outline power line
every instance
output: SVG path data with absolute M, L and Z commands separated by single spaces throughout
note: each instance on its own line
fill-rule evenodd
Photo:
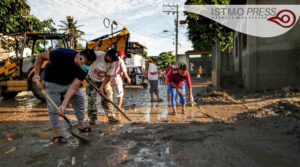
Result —
M 173 0 L 173 5 L 167 4 L 163 4 L 163 7 L 167 7 L 171 9 L 165 10 L 162 11 L 169 14 L 170 13 L 176 14 L 175 25 L 176 38 L 175 43 L 175 54 L 177 57 L 178 53 L 178 21 L 179 23 L 178 18 L 179 13 L 178 8 L 179 7 L 178 4 L 174 5 L 174 1 Z
M 83 7 L 89 10 L 89 12 L 92 12 L 98 15 L 104 19 L 105 18 L 110 18 L 108 17 L 103 14 L 98 12 L 98 11 L 91 7 L 83 3 L 78 0 L 74 0 L 73 2 L 74 2 L 78 5 L 80 6 L 78 7 Z M 149 38 L 153 39 L 157 39 L 157 37 L 154 38 L 155 34 L 156 33 L 149 32 L 143 29 L 140 29 L 134 26 L 130 25 L 126 26 L 128 27 L 133 29 L 133 31 L 144 32 L 142 35 Z M 125 26 L 122 22 L 117 21 L 119 25 Z M 173 41 L 172 39 L 166 38 L 162 38 L 165 40 Z M 63 4 L 65 4 L 60 1 L 56 1 L 58 2 L 62 5 Z M 158 36 L 158 38 L 161 38 L 166 36 Z M 152 5 L 149 6 L 152 7 L 154 10 L 154 6 Z M 86 35 L 88 35 L 87 33 Z M 90 35 L 92 35 L 91 33 Z M 145 34 L 146 33 L 148 34 Z
M 151 4 L 149 5 L 155 10 L 156 10 L 154 6 Z M 164 17 L 163 18 L 167 21 L 165 22 L 169 21 Z M 156 3 L 154 0 L 154 4 L 155 3 L 159 5 L 161 4 Z M 163 16 L 161 12 L 160 14 L 162 16 Z
M 157 11 L 157 7 L 152 5 L 151 3 L 147 5 L 146 4 L 146 9 Z M 156 13 L 159 14 L 161 17 L 162 15 L 162 17 L 167 23 L 168 20 L 164 17 L 163 17 L 162 13 L 158 12 Z M 156 26 L 146 25 L 147 29 L 148 27 L 152 28 L 150 27 L 155 28 L 159 28 Z M 154 22 L 152 21 L 157 20 L 157 18 L 153 18 L 147 22 Z M 161 5 L 155 2 L 157 1 L 154 1 L 155 4 L 159 5 Z M 139 1 L 138 2 L 139 4 L 143 4 Z M 148 33 L 153 35 L 153 33 L 149 33 L 148 31 Z M 145 31 L 143 28 L 144 32 L 145 32 Z M 151 6 L 151 9 L 150 8 Z
M 127 25 L 127 27 L 128 27 L 132 29 L 134 30 L 132 31 L 136 31 L 143 32 L 143 35 L 148 37 L 153 38 L 151 37 L 155 34 L 154 33 L 146 31 L 147 30 L 137 28 L 137 27 L 131 25 Z M 74 0 L 77 4 L 86 8 L 90 10 L 88 11 L 92 11 L 97 14 L 104 18 L 107 18 L 111 20 L 110 18 L 100 13 L 94 9 L 88 6 L 77 0 Z M 126 26 L 126 25 L 119 21 L 118 21 L 115 19 L 118 23 L 119 24 L 123 26 Z M 151 4 L 150 6 L 155 9 Z M 150 35 L 147 35 L 148 33 Z M 147 34 L 145 34 L 146 32 Z
M 74 0 L 76 3 L 90 10 L 99 15 L 103 17 L 104 18 L 102 19 L 107 18 L 111 20 L 112 20 L 112 19 L 100 13 L 94 9 L 84 4 L 77 0 Z M 140 29 L 140 30 L 137 28 L 133 26 L 129 25 L 126 26 L 126 25 L 119 21 L 115 19 L 113 20 L 117 21 L 117 23 L 125 27 L 129 27 L 130 28 L 135 29 L 135 31 L 144 31 L 142 32 L 147 33 L 151 35 L 153 34 L 153 33 Z M 143 34 L 146 36 L 148 35 Z

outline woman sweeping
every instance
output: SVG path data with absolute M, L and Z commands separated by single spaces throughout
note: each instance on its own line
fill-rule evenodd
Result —
M 185 85 L 184 81 L 186 81 L 188 87 L 189 95 L 189 100 L 190 102 L 193 98 L 192 95 L 192 91 L 191 80 L 189 72 L 188 73 L 186 64 L 181 64 L 180 63 L 179 68 L 175 68 L 171 70 L 168 74 L 169 85 L 168 85 L 171 97 L 171 106 L 173 110 L 173 114 L 175 115 L 177 114 L 176 107 L 176 94 L 178 93 L 180 98 L 180 102 L 182 105 L 182 111 L 183 115 L 185 113 L 185 109 L 186 99 L 184 96 L 185 92 Z M 178 91 L 182 91 L 183 94 L 179 93 L 178 92 Z

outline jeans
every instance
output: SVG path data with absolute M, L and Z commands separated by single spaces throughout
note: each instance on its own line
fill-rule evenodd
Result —
M 70 85 L 62 85 L 50 82 L 44 82 L 45 91 L 55 103 L 58 106 L 60 106 L 62 97 L 65 95 Z M 84 97 L 80 91 L 79 89 L 75 94 L 71 100 L 71 103 L 74 110 L 79 123 L 83 123 L 84 121 L 85 116 L 84 109 L 85 111 L 84 101 Z M 50 122 L 52 126 L 53 127 L 57 127 L 59 122 L 58 114 L 56 114 L 57 112 L 50 103 L 47 100 L 48 114 L 49 112 Z
M 180 98 L 180 102 L 181 104 L 185 104 L 186 102 L 186 98 L 184 96 L 177 92 L 176 88 L 172 86 L 170 85 L 172 84 L 168 84 L 168 88 L 170 93 L 171 106 L 174 107 L 176 107 L 176 94 L 178 94 Z M 185 95 L 185 84 L 184 84 L 180 86 L 180 88 Z

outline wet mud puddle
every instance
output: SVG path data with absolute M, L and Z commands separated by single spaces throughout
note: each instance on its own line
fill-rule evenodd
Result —
M 147 167 L 208 166 L 297 166 L 299 162 L 299 153 L 296 148 L 297 141 L 294 136 L 279 130 L 275 128 L 269 128 L 275 130 L 266 130 L 264 126 L 260 127 L 259 125 L 266 125 L 264 119 L 252 122 L 244 122 L 240 120 L 224 123 L 216 122 L 200 113 L 196 107 L 187 107 L 186 114 L 182 114 L 179 106 L 177 109 L 178 115 L 171 115 L 171 109 L 167 101 L 167 97 L 163 95 L 166 91 L 163 86 L 159 88 L 165 102 L 159 103 L 150 103 L 148 90 L 140 89 L 126 89 L 123 106 L 126 113 L 133 121 L 129 123 L 120 113 L 118 116 L 122 123 L 118 124 L 109 124 L 103 114 L 98 113 L 98 120 L 94 131 L 84 135 L 93 142 L 87 144 L 83 143 L 69 134 L 67 125 L 62 119 L 60 122 L 62 134 L 68 141 L 66 145 L 51 144 L 50 140 L 52 135 L 47 112 L 46 104 L 27 97 L 31 94 L 18 95 L 15 100 L 9 101 L 0 100 L 0 166 L 95 166 L 115 167 L 119 166 L 130 167 L 136 167 L 143 166 Z M 217 117 L 226 118 L 233 114 L 244 112 L 244 107 L 236 105 L 205 105 L 202 109 Z M 76 119 L 71 109 L 67 113 L 75 127 Z M 268 158 L 268 162 L 262 161 L 261 157 L 254 155 L 255 151 L 260 155 Z

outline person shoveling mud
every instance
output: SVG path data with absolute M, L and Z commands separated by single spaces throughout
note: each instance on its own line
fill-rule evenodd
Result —
M 91 141 L 82 136 L 77 134 L 73 131 L 73 127 L 69 119 L 66 115 L 64 115 L 59 108 L 51 98 L 45 91 L 42 86 L 39 80 L 36 80 L 36 82 L 37 86 L 40 91 L 44 96 L 46 99 L 52 106 L 56 110 L 58 115 L 62 117 L 67 123 L 69 126 L 69 130 L 72 135 L 77 138 L 84 142 L 88 143 Z
M 84 102 L 84 98 L 79 89 L 81 83 L 85 78 L 85 72 L 81 70 L 80 66 L 83 64 L 80 60 L 80 55 L 77 51 L 70 49 L 61 48 L 49 52 L 45 52 L 40 54 L 37 58 L 35 65 L 35 73 L 33 79 L 33 81 L 41 80 L 40 75 L 40 70 L 42 65 L 44 61 L 49 60 L 43 71 L 43 82 L 45 87 L 45 91 L 58 107 L 62 115 L 66 110 L 68 104 L 71 103 L 74 109 L 76 116 L 78 120 L 78 130 L 81 132 L 89 132 L 92 130 L 84 125 L 84 108 L 85 110 Z M 58 125 L 59 121 L 57 111 L 48 99 L 47 101 L 50 121 L 52 126 L 53 134 L 52 143 L 65 143 L 67 142 L 66 138 L 61 135 L 60 134 Z M 96 58 L 83 54 L 84 58 L 89 62 L 91 62 Z M 62 103 L 61 102 L 61 98 L 64 96 Z
M 113 91 L 111 86 L 109 83 L 111 76 L 115 74 L 115 66 L 114 62 L 119 60 L 118 56 L 118 52 L 114 49 L 112 49 L 106 52 L 95 51 L 91 49 L 86 49 L 80 53 L 86 57 L 93 57 L 94 61 L 91 62 L 91 66 L 87 76 L 86 80 L 88 80 L 86 91 L 88 96 L 88 115 L 90 119 L 90 125 L 96 125 L 97 115 L 96 99 L 97 91 L 92 85 L 99 87 L 99 92 L 105 96 L 111 101 L 113 100 Z M 113 112 L 113 106 L 109 101 L 102 97 L 101 100 L 101 105 L 104 110 L 104 112 L 110 122 L 119 122 L 119 120 L 115 118 L 115 114 Z
M 183 94 L 179 93 L 180 99 L 180 101 L 182 105 L 182 113 L 185 113 L 185 109 L 186 99 L 184 96 L 185 92 L 185 85 L 184 81 L 186 80 L 188 86 L 189 96 L 189 101 L 192 101 L 193 97 L 192 96 L 192 91 L 191 80 L 189 72 L 187 71 L 187 67 L 185 64 L 181 64 L 180 63 L 179 68 L 171 69 L 167 75 L 169 82 L 169 86 L 168 84 L 170 95 L 171 93 L 171 105 L 173 110 L 173 114 L 177 115 L 175 114 L 177 113 L 176 108 L 176 92 L 177 94 L 178 90 L 182 90 Z

